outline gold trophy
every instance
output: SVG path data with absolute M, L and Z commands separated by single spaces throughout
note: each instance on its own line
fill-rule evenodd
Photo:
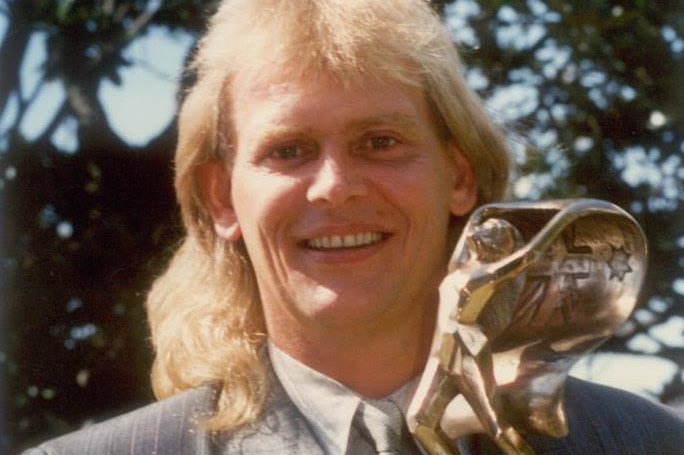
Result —
M 506 454 L 534 454 L 533 449 L 525 442 L 524 435 L 530 433 L 561 437 L 568 433 L 563 404 L 563 388 L 570 369 L 578 360 L 611 336 L 632 312 L 645 275 L 646 243 L 642 230 L 631 216 L 613 204 L 591 198 L 535 202 L 501 203 L 483 206 L 474 213 L 466 225 L 449 264 L 449 273 L 440 286 L 440 307 L 432 353 L 407 415 L 408 427 L 428 454 L 459 455 L 453 440 L 470 432 L 486 432 Z

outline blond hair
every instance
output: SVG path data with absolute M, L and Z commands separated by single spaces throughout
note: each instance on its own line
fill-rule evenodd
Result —
M 159 399 L 210 381 L 222 384 L 217 413 L 209 423 L 210 428 L 226 430 L 258 419 L 268 390 L 265 368 L 259 354 L 266 335 L 254 273 L 242 242 L 224 242 L 216 234 L 196 178 L 198 165 L 220 159 L 230 166 L 232 138 L 230 87 L 236 73 L 258 75 L 271 67 L 290 77 L 322 75 L 350 84 L 361 80 L 392 81 L 421 87 L 435 113 L 435 118 L 446 139 L 453 141 L 470 161 L 478 181 L 478 204 L 501 198 L 507 183 L 509 160 L 502 134 L 491 124 L 476 96 L 466 87 L 455 46 L 428 3 L 418 0 L 224 0 L 211 20 L 207 34 L 200 41 L 192 66 L 198 79 L 189 92 L 180 111 L 175 186 L 187 235 L 165 274 L 156 281 L 146 301 L 155 355 L 152 378 L 155 393 Z

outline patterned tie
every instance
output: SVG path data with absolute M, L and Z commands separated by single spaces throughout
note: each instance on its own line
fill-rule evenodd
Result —
M 420 453 L 408 432 L 402 413 L 398 406 L 389 400 L 369 400 L 361 402 L 354 419 L 354 424 L 360 433 L 375 449 L 376 453 L 390 455 L 407 455 Z

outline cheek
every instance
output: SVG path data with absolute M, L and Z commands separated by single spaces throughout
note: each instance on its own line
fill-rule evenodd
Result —
M 408 210 L 413 216 L 413 229 L 417 230 L 417 241 L 421 244 L 420 248 L 425 250 L 424 254 L 429 257 L 435 257 L 439 262 L 439 266 L 448 259 L 449 235 L 449 226 L 451 218 L 451 181 L 442 170 L 424 174 L 419 183 L 414 180 L 414 185 L 409 187 L 411 191 L 405 191 L 405 204 L 410 204 Z
M 238 224 L 242 232 L 243 237 L 249 248 L 255 239 L 256 234 L 265 221 L 264 218 L 268 213 L 268 192 L 259 189 L 259 185 L 247 174 L 239 170 L 234 173 L 232 181 L 233 185 L 231 191 L 232 201 Z
M 393 194 L 392 198 L 399 207 L 404 207 L 404 211 L 408 213 L 414 213 L 422 218 L 427 217 L 426 222 L 433 225 L 442 220 L 447 220 L 450 216 L 451 179 L 447 177 L 443 171 L 433 169 L 432 173 L 425 171 L 412 173 L 405 178 L 392 180 L 389 191 Z
M 285 179 L 257 172 L 249 172 L 243 171 L 233 178 L 232 196 L 238 222 L 247 241 L 251 240 L 258 241 L 259 232 L 270 238 L 275 238 L 275 233 L 285 228 L 296 211 L 295 205 L 297 200 L 293 185 Z

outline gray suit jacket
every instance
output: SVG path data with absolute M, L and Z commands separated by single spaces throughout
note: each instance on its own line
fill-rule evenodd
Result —
M 36 448 L 28 451 L 23 455 L 130 455 L 185 454 L 210 455 L 267 454 L 275 455 L 298 454 L 316 455 L 323 453 L 305 419 L 291 402 L 278 382 L 274 381 L 264 414 L 258 423 L 230 434 L 212 436 L 198 428 L 197 422 L 213 411 L 216 400 L 216 388 L 207 386 L 191 390 L 111 420 L 47 442 Z M 684 453 L 684 420 L 670 409 L 625 392 L 570 378 L 566 387 L 566 407 L 570 428 L 570 435 L 559 439 L 536 436 L 525 437 L 539 455 L 546 454 L 675 455 Z M 473 436 L 464 441 L 473 454 L 501 454 L 498 448 L 485 436 Z

